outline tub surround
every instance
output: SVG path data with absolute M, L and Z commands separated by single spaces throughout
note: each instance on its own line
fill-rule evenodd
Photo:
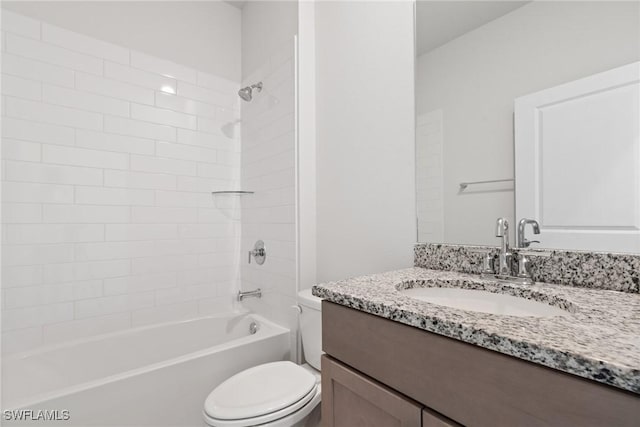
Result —
M 441 271 L 416 267 L 407 269 L 353 278 L 314 286 L 312 294 L 338 304 L 528 361 L 640 394 L 640 317 L 640 296 L 627 293 L 542 283 L 532 285 L 506 284 L 474 275 L 452 271 Z M 419 287 L 452 287 L 485 290 L 538 300 L 567 310 L 567 316 L 546 318 L 502 316 L 456 309 L 420 301 L 401 294 L 400 289 Z M 476 265 L 470 261 L 463 268 L 474 269 Z M 425 258 L 417 257 L 416 261 L 425 262 Z M 443 266 L 448 265 L 448 261 L 443 261 Z
M 623 254 L 598 252 L 534 249 L 527 248 L 524 252 L 531 263 L 530 270 L 534 281 L 597 289 L 615 290 L 625 292 L 640 293 L 640 256 L 631 254 Z M 482 270 L 482 263 L 485 253 L 492 253 L 497 256 L 499 252 L 498 247 L 443 244 L 417 244 L 414 248 L 414 266 L 428 269 L 454 271 L 464 273 L 479 274 Z M 519 249 L 513 249 L 514 253 L 518 253 Z

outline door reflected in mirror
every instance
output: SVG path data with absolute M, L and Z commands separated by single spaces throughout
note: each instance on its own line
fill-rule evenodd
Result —
M 416 171 L 418 242 L 484 245 L 498 245 L 494 224 L 499 217 L 506 217 L 511 225 L 511 245 L 515 244 L 516 223 L 523 217 L 538 220 L 541 232 L 530 247 L 640 253 L 640 164 L 639 119 L 640 2 L 587 1 L 583 2 L 416 1 Z

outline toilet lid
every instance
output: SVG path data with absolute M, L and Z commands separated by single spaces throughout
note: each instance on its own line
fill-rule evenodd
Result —
M 241 372 L 228 379 L 214 389 L 206 399 L 204 409 L 207 415 L 213 418 L 221 420 L 236 420 L 256 417 L 281 410 L 299 401 L 310 393 L 316 385 L 316 380 L 313 374 L 301 367 L 289 361 L 282 361 L 260 365 Z

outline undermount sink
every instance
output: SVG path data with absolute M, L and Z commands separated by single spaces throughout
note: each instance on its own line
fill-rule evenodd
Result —
M 400 290 L 402 294 L 412 298 L 447 307 L 484 313 L 524 317 L 528 316 L 541 317 L 568 316 L 569 312 L 560 308 L 536 301 L 504 294 L 490 292 L 482 290 L 451 288 L 427 287 L 418 287 Z

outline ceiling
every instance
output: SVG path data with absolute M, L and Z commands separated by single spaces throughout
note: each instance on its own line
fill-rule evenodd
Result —
M 418 0 L 416 8 L 416 26 L 417 56 L 421 55 L 434 49 L 464 34 L 529 3 L 529 1 L 441 1 Z

